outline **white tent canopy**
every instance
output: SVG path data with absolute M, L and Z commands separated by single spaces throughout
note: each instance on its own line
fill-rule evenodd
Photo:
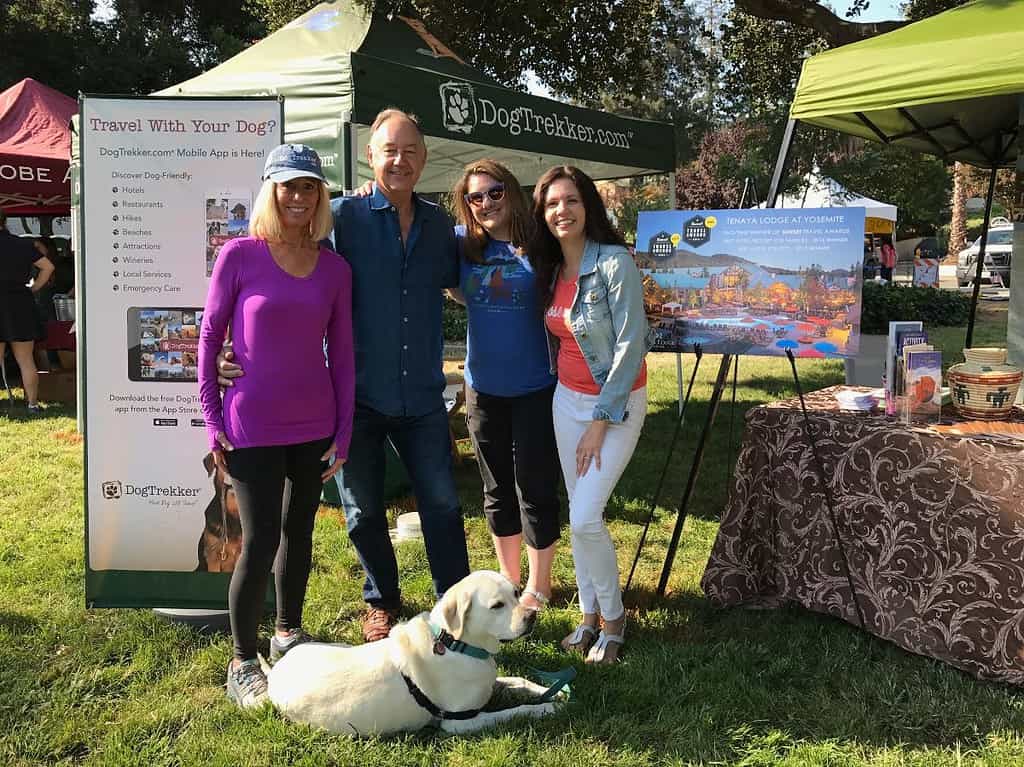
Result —
M 897 206 L 881 202 L 849 190 L 833 179 L 811 172 L 804 177 L 805 190 L 802 194 L 780 197 L 776 207 L 783 208 L 820 208 L 843 207 L 864 207 L 866 217 L 880 218 L 895 222 L 897 218 Z M 765 207 L 762 203 L 759 207 Z

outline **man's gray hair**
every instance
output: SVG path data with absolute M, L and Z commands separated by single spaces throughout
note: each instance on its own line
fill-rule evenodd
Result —
M 375 118 L 371 126 L 371 137 L 383 123 L 392 118 L 402 118 L 413 124 L 422 143 L 425 145 L 425 137 L 420 126 L 418 117 L 414 114 L 405 111 L 395 107 L 389 107 L 380 111 Z

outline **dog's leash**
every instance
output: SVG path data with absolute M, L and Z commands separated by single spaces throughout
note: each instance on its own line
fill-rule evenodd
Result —
M 567 701 L 571 696 L 571 689 L 569 683 L 576 678 L 576 671 L 574 667 L 570 666 L 555 672 L 547 672 L 532 668 L 528 669 L 544 684 L 549 684 L 548 689 L 536 701 L 529 703 L 531 705 L 549 702 L 559 694 L 564 692 Z

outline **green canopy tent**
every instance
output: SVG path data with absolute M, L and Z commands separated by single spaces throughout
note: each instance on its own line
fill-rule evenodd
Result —
M 431 158 L 417 188 L 425 192 L 447 191 L 467 161 L 490 155 L 509 167 L 525 185 L 532 184 L 547 167 L 571 161 L 597 180 L 671 172 L 674 167 L 674 133 L 670 124 L 621 117 L 509 90 L 469 66 L 415 20 L 370 13 L 350 0 L 321 4 L 224 63 L 192 79 L 162 91 L 157 95 L 285 96 L 285 138 L 311 145 L 322 155 L 332 190 L 353 189 L 372 177 L 363 152 L 374 116 L 384 107 L 395 106 L 418 115 Z
M 1021 175 L 1020 129 L 1024 105 L 1024 3 L 1019 0 L 978 0 L 885 34 L 818 54 L 804 63 L 769 193 L 769 201 L 774 204 L 798 123 L 803 123 L 932 154 L 949 161 L 960 161 L 992 170 L 967 341 L 970 345 L 980 286 L 996 170 L 1018 163 L 1018 180 Z M 1024 245 L 1018 232 L 1014 273 L 1018 286 L 1024 277 Z M 1024 362 L 1024 341 L 1018 341 L 1018 357 Z

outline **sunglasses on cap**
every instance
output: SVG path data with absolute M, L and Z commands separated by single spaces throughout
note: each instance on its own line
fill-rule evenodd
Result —
M 495 202 L 502 200 L 505 194 L 505 186 L 501 182 L 484 191 L 478 191 L 465 194 L 464 198 L 468 204 L 474 207 L 480 207 L 483 203 L 485 196 Z

